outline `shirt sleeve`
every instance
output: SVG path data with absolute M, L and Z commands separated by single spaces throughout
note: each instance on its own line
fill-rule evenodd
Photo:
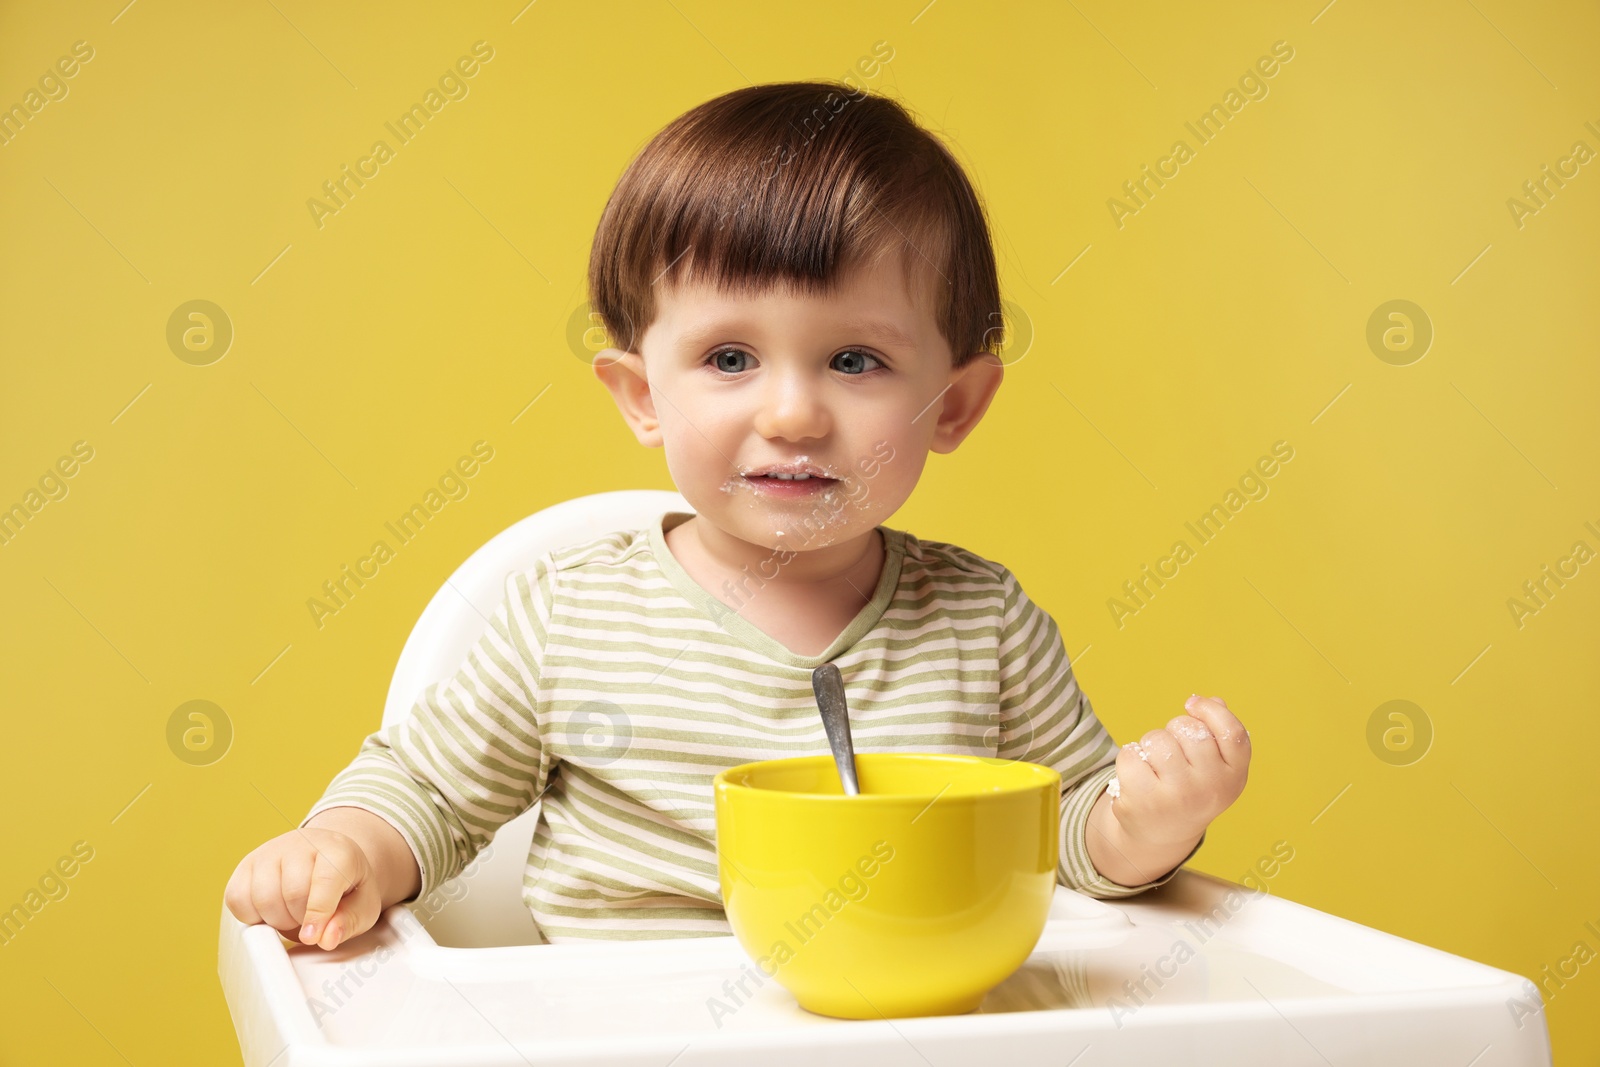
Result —
M 323 809 L 345 806 L 365 809 L 394 825 L 413 852 L 421 873 L 420 899 L 461 871 L 486 846 L 500 826 L 533 806 L 545 787 L 552 768 L 535 719 L 538 676 L 552 604 L 549 555 L 532 569 L 507 575 L 502 605 L 453 675 L 424 688 L 405 719 L 367 735 L 353 761 L 337 774 L 300 826 Z
M 1044 764 L 1062 775 L 1058 882 L 1094 898 L 1126 898 L 1168 882 L 1204 842 L 1204 835 L 1182 862 L 1148 882 L 1128 887 L 1105 878 L 1089 859 L 1086 836 L 1090 811 L 1116 771 L 1117 747 L 1076 682 L 1056 621 L 1028 597 L 1009 570 L 1005 572 L 1006 608 L 1000 643 L 1000 757 Z

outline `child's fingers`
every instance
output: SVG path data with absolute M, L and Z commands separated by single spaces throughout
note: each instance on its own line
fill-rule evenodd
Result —
M 229 880 L 225 889 L 225 902 L 230 911 L 239 922 L 249 925 L 259 923 L 263 921 L 253 902 L 252 887 L 252 880 L 255 861 L 253 856 L 247 856 L 236 868 Z
M 354 857 L 329 854 L 343 851 L 330 846 L 316 851 L 311 871 L 306 905 L 299 936 L 302 942 L 330 948 L 338 943 L 340 932 L 330 923 L 347 891 L 355 885 L 356 873 L 353 869 L 347 876 L 346 868 L 354 868 Z
M 1124 789 L 1135 794 L 1154 785 L 1157 775 L 1147 762 L 1149 754 L 1141 755 L 1142 747 L 1139 742 L 1131 742 L 1122 746 L 1116 761 L 1117 775 Z
M 307 848 L 297 847 L 284 854 L 281 861 L 283 898 L 296 932 L 303 923 L 308 900 L 312 870 L 316 852 Z
M 377 920 L 381 911 L 381 900 L 376 886 L 371 881 L 363 881 L 343 897 L 336 912 L 328 921 L 324 938 L 319 944 L 326 949 L 332 949 L 342 942 L 371 928 Z
M 1174 737 L 1190 763 L 1195 767 L 1216 766 L 1220 759 L 1217 742 L 1207 724 L 1200 719 L 1189 715 L 1173 717 L 1166 726 L 1167 733 Z
M 1192 770 L 1187 753 L 1180 746 L 1177 739 L 1165 729 L 1152 729 L 1141 738 L 1141 743 L 1158 778 L 1175 781 L 1186 777 Z
M 1205 723 L 1215 738 L 1223 759 L 1230 767 L 1248 766 L 1251 750 L 1249 732 L 1220 698 L 1195 696 L 1186 705 L 1191 715 Z
M 278 857 L 274 855 L 259 858 L 253 866 L 251 878 L 251 899 L 260 921 L 281 931 L 294 929 L 295 923 L 286 906 L 283 898 L 281 869 Z

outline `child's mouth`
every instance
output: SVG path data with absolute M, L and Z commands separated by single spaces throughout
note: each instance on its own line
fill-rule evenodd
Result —
M 814 495 L 838 483 L 837 479 L 829 478 L 815 475 L 805 476 L 798 475 L 791 478 L 782 478 L 772 475 L 744 475 L 744 480 L 762 492 L 780 498 L 796 498 Z

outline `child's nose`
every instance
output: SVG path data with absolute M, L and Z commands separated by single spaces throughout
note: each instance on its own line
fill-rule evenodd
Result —
M 796 440 L 825 437 L 831 430 L 831 414 L 812 384 L 797 373 L 771 375 L 766 384 L 755 421 L 755 428 L 763 437 Z

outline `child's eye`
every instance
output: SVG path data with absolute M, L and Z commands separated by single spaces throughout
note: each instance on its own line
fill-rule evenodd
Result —
M 842 372 L 849 375 L 859 375 L 872 371 L 874 367 L 866 366 L 864 361 L 870 360 L 878 367 L 883 367 L 882 361 L 872 354 L 853 350 L 839 353 L 835 356 L 833 361 Z
M 716 370 L 725 374 L 737 374 L 746 367 L 739 361 L 750 359 L 749 355 L 741 350 L 733 349 L 724 349 L 713 353 L 707 361 Z

